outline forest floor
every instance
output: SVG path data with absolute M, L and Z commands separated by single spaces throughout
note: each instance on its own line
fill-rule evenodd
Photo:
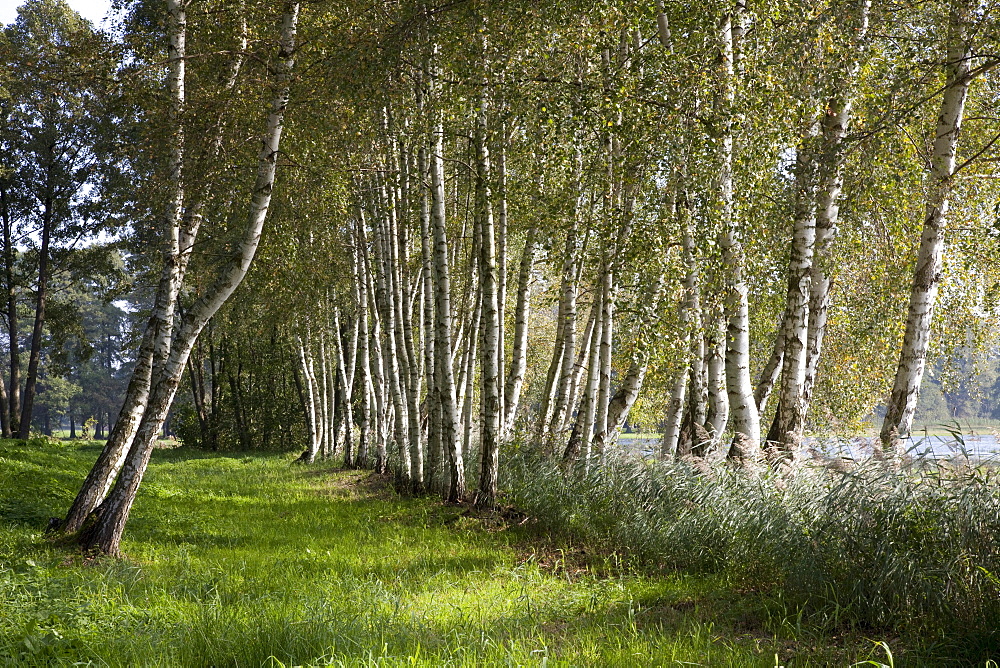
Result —
M 64 512 L 100 446 L 95 444 L 1 441 L 0 446 L 0 665 L 178 666 L 279 666 L 550 665 L 627 666 L 674 665 L 734 666 L 881 665 L 908 658 L 896 640 L 852 632 L 819 635 L 782 607 L 779 595 L 739 591 L 712 576 L 671 573 L 652 575 L 628 571 L 613 555 L 590 555 L 535 535 L 529 519 L 515 514 L 475 515 L 464 507 L 398 496 L 386 479 L 323 465 L 293 465 L 291 455 L 214 455 L 181 447 L 156 451 L 127 527 L 122 560 L 87 558 L 44 537 L 47 520 Z

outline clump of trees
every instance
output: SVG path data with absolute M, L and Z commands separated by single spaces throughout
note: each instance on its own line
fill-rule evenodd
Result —
M 664 434 L 656 453 L 663 458 L 725 456 L 744 462 L 758 459 L 767 442 L 788 457 L 811 429 L 851 429 L 881 401 L 888 407 L 880 433 L 886 449 L 897 449 L 909 431 L 927 359 L 957 342 L 984 344 L 998 284 L 989 259 L 995 255 L 997 6 L 993 2 L 837 0 L 797 4 L 762 2 L 560 4 L 387 2 L 363 6 L 344 0 L 299 7 L 289 3 L 141 1 L 128 4 L 112 48 L 101 48 L 102 66 L 99 92 L 80 94 L 115 131 L 96 125 L 84 156 L 112 156 L 59 191 L 94 213 L 79 220 L 126 224 L 126 254 L 148 312 L 123 402 L 105 449 L 63 526 L 90 547 L 114 553 L 149 456 L 176 394 L 182 433 L 208 447 L 271 447 L 303 439 L 305 460 L 342 455 L 345 465 L 392 472 L 404 488 L 491 507 L 497 502 L 499 457 L 514 439 L 582 470 L 601 466 L 628 422 L 650 423 Z M 45 314 L 45 282 L 38 278 L 35 311 Z M 33 169 L 44 167 L 43 154 L 24 152 Z M 51 218 L 51 230 L 68 229 L 70 217 Z M 17 221 L 45 214 L 37 203 Z

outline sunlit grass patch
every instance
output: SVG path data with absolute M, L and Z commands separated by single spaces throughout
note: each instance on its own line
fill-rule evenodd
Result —
M 560 545 L 539 542 L 522 529 L 508 529 L 432 499 L 402 498 L 369 473 L 340 471 L 329 465 L 299 466 L 288 456 L 212 456 L 182 448 L 156 451 L 123 542 L 126 560 L 90 559 L 50 542 L 42 532 L 48 517 L 64 511 L 97 450 L 91 446 L 41 446 L 2 442 L 0 452 L 0 663 L 23 665 L 195 666 L 330 665 L 358 666 L 521 665 L 650 665 L 773 666 L 776 652 L 783 663 L 794 658 L 794 665 L 828 665 L 868 655 L 867 645 L 782 628 L 781 610 L 755 594 L 736 590 L 722 578 L 669 571 L 652 577 L 596 555 L 589 563 L 559 563 Z

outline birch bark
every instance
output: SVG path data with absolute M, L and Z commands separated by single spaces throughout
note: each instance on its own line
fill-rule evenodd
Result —
M 733 150 L 735 113 L 736 73 L 734 67 L 735 48 L 733 22 L 741 26 L 746 9 L 743 1 L 736 1 L 734 12 L 725 14 L 719 23 L 718 42 L 721 70 L 720 114 L 722 127 L 719 148 L 721 163 L 719 175 L 719 197 L 723 226 L 720 241 L 726 275 L 725 311 L 727 322 L 727 345 L 725 359 L 726 381 L 732 424 L 736 440 L 744 440 L 753 447 L 759 447 L 760 437 L 759 417 L 754 400 L 750 369 L 748 288 L 744 278 L 744 262 L 739 223 L 734 212 L 733 181 Z
M 701 360 L 696 350 L 692 350 L 692 341 L 702 341 L 702 333 L 698 327 L 701 307 L 698 291 L 697 261 L 694 236 L 689 212 L 686 206 L 686 195 L 679 193 L 674 206 L 675 214 L 681 214 L 682 246 L 682 257 L 685 270 L 683 302 L 681 306 L 680 322 L 683 334 L 681 344 L 684 354 L 683 364 L 673 384 L 666 419 L 666 427 L 661 443 L 661 458 L 665 459 L 677 454 L 688 454 L 677 451 L 681 435 L 681 426 L 685 411 L 689 403 L 687 399 L 689 380 L 694 380 L 696 385 L 701 373 Z M 700 393 L 700 387 L 692 387 L 692 394 Z M 693 369 L 694 363 L 698 365 L 698 369 Z
M 476 139 L 477 167 L 476 190 L 480 243 L 479 265 L 482 320 L 481 375 L 482 422 L 480 432 L 480 452 L 481 462 L 479 486 L 475 498 L 475 506 L 492 509 L 496 503 L 499 454 L 502 438 L 502 413 L 500 383 L 500 345 L 499 280 L 496 253 L 496 234 L 492 211 L 491 170 L 488 133 L 489 97 L 485 92 L 481 97 L 477 116 Z
M 426 482 L 431 491 L 441 492 L 443 487 L 440 480 L 441 466 L 444 459 L 444 449 L 441 436 L 441 391 L 437 378 L 435 344 L 435 319 L 436 305 L 434 288 L 437 281 L 432 256 L 430 193 L 421 188 L 421 247 L 423 291 L 423 321 L 424 341 L 423 350 L 427 392 L 425 400 L 427 420 L 427 456 Z M 426 179 L 428 170 L 426 151 L 422 146 L 418 152 L 418 168 L 422 182 Z
M 725 369 L 726 337 L 726 320 L 724 314 L 713 308 L 709 316 L 709 324 L 705 332 L 708 399 L 705 427 L 712 439 L 712 447 L 719 445 L 728 425 L 729 419 L 729 404 Z
M 455 399 L 455 388 L 452 364 L 450 275 L 448 260 L 448 242 L 445 215 L 444 142 L 443 120 L 438 113 L 433 130 L 433 145 L 430 158 L 431 166 L 432 223 L 434 243 L 433 252 L 436 284 L 435 288 L 436 328 L 434 371 L 441 400 L 441 430 L 442 442 L 448 455 L 450 478 L 447 498 L 452 502 L 462 501 L 466 494 L 463 454 L 458 437 L 458 418 Z
M 842 188 L 845 157 L 845 143 L 853 106 L 854 86 L 866 48 L 871 0 L 859 0 L 857 16 L 844 32 L 854 35 L 842 79 L 827 104 L 827 110 L 822 119 L 822 143 L 820 148 L 819 163 L 815 248 L 812 268 L 806 369 L 803 386 L 803 410 L 808 411 L 825 335 L 832 289 L 833 243 L 836 237 L 839 218 L 839 200 Z
M 773 433 L 768 433 L 768 439 L 778 443 L 786 454 L 798 449 L 804 423 L 803 386 L 805 377 L 812 261 L 815 236 L 815 177 L 816 165 L 814 146 L 817 127 L 811 118 L 796 158 L 796 198 L 790 254 L 783 333 L 785 339 L 782 349 L 782 370 Z
M 232 258 L 221 267 L 216 279 L 196 301 L 181 321 L 177 335 L 166 342 L 163 359 L 154 348 L 154 360 L 163 362 L 152 373 L 149 402 L 120 473 L 111 492 L 103 504 L 94 524 L 80 532 L 80 541 L 83 548 L 113 555 L 120 554 L 121 536 L 152 451 L 175 394 L 188 358 L 199 333 L 243 280 L 254 257 L 269 207 L 274 184 L 278 152 L 283 126 L 283 120 L 289 97 L 291 74 L 294 64 L 295 39 L 299 8 L 297 3 L 287 3 L 283 14 L 279 50 L 275 69 L 276 95 L 270 105 L 263 144 L 258 156 L 256 177 L 253 186 L 248 218 Z
M 528 322 L 530 311 L 530 294 L 531 276 L 535 258 L 538 232 L 537 227 L 532 227 L 526 232 L 525 243 L 519 268 L 512 351 L 504 395 L 504 432 L 509 436 L 513 431 L 527 364 Z
M 937 292 L 941 279 L 945 229 L 964 109 L 971 78 L 970 65 L 972 50 L 968 34 L 970 0 L 953 0 L 949 17 L 947 59 L 945 64 L 946 84 L 938 119 L 926 187 L 925 213 L 899 363 L 880 434 L 883 444 L 894 451 L 901 450 L 901 440 L 909 435 L 924 370 L 931 332 L 931 325 Z

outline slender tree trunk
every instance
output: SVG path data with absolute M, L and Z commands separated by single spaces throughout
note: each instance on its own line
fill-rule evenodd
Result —
M 481 376 L 482 423 L 480 430 L 480 478 L 475 500 L 476 507 L 491 509 L 496 505 L 499 453 L 502 441 L 502 422 L 500 352 L 502 346 L 499 305 L 499 272 L 496 255 L 496 233 L 492 214 L 491 169 L 487 128 L 489 94 L 484 93 L 480 99 L 476 136 L 477 167 L 476 190 L 480 232 L 480 245 L 479 264 L 482 319 Z
M 369 467 L 371 428 L 371 387 L 369 353 L 369 331 L 367 287 L 362 271 L 365 264 L 363 255 L 367 252 L 362 219 L 357 220 L 356 247 L 358 277 L 357 281 L 358 327 L 358 335 L 357 356 L 355 365 L 356 377 L 355 394 L 360 392 L 359 439 L 357 455 L 350 464 L 357 468 L 365 468 Z
M 185 152 L 185 136 L 182 116 L 185 105 L 186 12 L 184 4 L 175 0 L 168 0 L 168 85 L 169 95 L 168 122 L 174 133 L 170 145 L 169 178 L 172 187 L 165 214 L 167 244 L 164 256 L 164 262 L 151 316 L 143 334 L 135 366 L 129 381 L 121 410 L 104 448 L 85 480 L 63 523 L 62 530 L 68 533 L 78 532 L 85 521 L 109 491 L 133 443 L 147 406 L 154 360 L 165 360 L 165 351 L 173 324 L 174 307 L 179 286 L 180 227 L 184 202 L 183 171 Z M 12 380 L 14 373 L 14 354 L 12 348 Z
M 321 389 L 320 396 L 322 409 L 321 413 L 323 426 L 321 444 L 319 454 L 322 459 L 327 459 L 331 454 L 331 428 L 333 421 L 333 412 L 330 400 L 330 379 L 325 327 L 321 325 L 319 341 L 320 346 L 319 351 L 320 357 L 319 370 L 321 377 Z M 239 404 L 239 396 L 234 396 L 234 401 Z M 236 389 L 234 386 L 234 395 Z
M 435 291 L 436 315 L 435 361 L 434 368 L 441 406 L 441 432 L 442 442 L 449 458 L 450 481 L 447 498 L 452 502 L 462 501 L 466 494 L 463 454 L 458 436 L 458 419 L 455 397 L 455 388 L 452 364 L 450 275 L 448 260 L 448 244 L 445 215 L 445 198 L 443 121 L 439 113 L 435 121 L 433 136 L 434 145 L 431 152 L 431 169 L 432 221 L 434 244 L 433 252 L 436 282 Z
M 515 310 L 515 321 L 512 351 L 504 395 L 504 430 L 508 435 L 513 432 L 515 420 L 526 369 L 528 337 L 528 322 L 530 311 L 530 296 L 531 276 L 536 251 L 537 227 L 532 227 L 526 232 L 525 245 L 518 274 L 517 300 Z
M 578 280 L 577 281 L 579 258 L 577 213 L 571 226 L 567 233 L 561 286 L 560 317 L 559 325 L 562 339 L 558 369 L 559 380 L 555 396 L 555 404 L 549 425 L 549 432 L 553 440 L 558 438 L 559 434 L 569 419 L 569 413 L 572 409 L 571 394 L 574 368 L 573 363 L 576 347 Z M 581 159 L 578 152 L 577 158 L 578 170 Z
M 664 273 L 660 272 L 655 280 L 649 283 L 643 295 L 639 328 L 639 336 L 631 362 L 620 386 L 608 403 L 606 430 L 597 434 L 602 447 L 616 443 L 621 429 L 627 421 L 628 415 L 639 394 L 649 367 L 651 338 L 656 326 L 656 311 L 664 283 Z
M 701 308 L 698 283 L 697 262 L 694 236 L 689 212 L 686 207 L 686 196 L 680 192 L 675 202 L 675 213 L 682 214 L 683 218 L 680 222 L 682 230 L 682 256 L 685 268 L 684 291 L 684 299 L 681 308 L 680 320 L 683 333 L 682 346 L 685 356 L 682 367 L 674 381 L 668 406 L 665 431 L 662 439 L 660 456 L 664 459 L 677 455 L 689 454 L 690 447 L 685 448 L 685 453 L 678 450 L 681 437 L 681 428 L 685 411 L 691 402 L 687 400 L 689 379 L 694 381 L 691 394 L 700 393 L 701 388 L 696 385 L 702 372 L 700 368 L 702 361 L 699 354 L 693 350 L 692 340 L 703 340 L 699 325 Z M 696 364 L 699 368 L 697 370 L 692 367 Z
M 41 355 L 42 337 L 46 314 L 46 304 L 48 296 L 49 266 L 49 254 L 52 228 L 54 224 L 53 173 L 55 157 L 50 155 L 46 187 L 47 192 L 43 206 L 43 217 L 39 250 L 38 279 L 35 308 L 35 314 L 30 345 L 29 358 L 18 432 L 18 439 L 25 439 L 29 437 Z M 50 154 L 53 149 L 49 147 Z
M 708 402 L 705 427 L 712 439 L 712 447 L 719 445 L 728 425 L 729 417 L 729 404 L 725 368 L 726 338 L 726 321 L 723 314 L 713 309 L 706 332 Z
M 316 399 L 317 395 L 311 357 L 307 351 L 301 337 L 296 336 L 296 342 L 299 353 L 299 359 L 305 381 L 303 396 L 305 410 L 307 421 L 307 430 L 309 437 L 309 444 L 300 459 L 309 463 L 314 461 L 320 445 L 318 410 Z
M 365 268 L 364 281 L 369 303 L 375 306 L 369 311 L 372 324 L 369 343 L 369 388 L 371 392 L 375 418 L 373 427 L 375 435 L 374 452 L 374 469 L 376 473 L 385 473 L 387 464 L 387 440 L 391 426 L 390 409 L 386 394 L 386 363 L 382 354 L 383 348 L 381 341 L 383 325 L 378 313 L 378 301 L 375 295 L 371 270 L 367 257 L 363 259 Z
M 594 442 L 600 461 L 604 462 L 606 444 L 604 437 L 608 427 L 608 408 L 611 396 L 611 363 L 613 339 L 613 327 L 615 299 L 614 276 L 610 258 L 606 258 L 606 264 L 600 276 L 600 296 L 601 304 L 600 327 L 594 336 L 599 339 L 598 350 L 598 382 L 594 420 Z
M 501 94 L 500 103 L 499 139 L 495 140 L 496 148 L 496 180 L 497 184 L 495 240 L 496 254 L 497 329 L 498 345 L 498 393 L 500 405 L 500 428 L 499 437 L 505 441 L 509 433 L 507 414 L 508 402 L 506 396 L 507 390 L 505 378 L 509 378 L 506 356 L 506 318 L 508 287 L 508 225 L 506 159 L 506 147 L 509 140 L 506 121 L 502 119 L 506 114 L 505 101 Z M 505 77 L 501 70 L 499 86 L 501 93 L 505 88 Z
M 909 435 L 925 365 L 937 292 L 941 280 L 944 239 L 958 143 L 968 89 L 971 81 L 970 64 L 972 50 L 967 33 L 971 0 L 953 0 L 949 20 L 946 72 L 947 80 L 937 124 L 928 178 L 924 220 L 899 363 L 880 434 L 883 444 L 894 450 L 900 450 L 900 441 Z
M 81 545 L 86 549 L 113 555 L 119 554 L 122 533 L 158 435 L 168 413 L 193 345 L 204 326 L 232 294 L 245 277 L 257 248 L 270 202 L 273 187 L 284 112 L 287 107 L 295 41 L 298 7 L 296 3 L 287 3 L 283 17 L 279 52 L 275 68 L 278 91 L 271 105 L 267 120 L 267 130 L 258 159 L 256 179 L 253 185 L 249 216 L 237 245 L 239 253 L 221 267 L 216 279 L 195 302 L 183 319 L 176 337 L 166 342 L 166 355 L 162 357 L 154 353 L 154 360 L 159 362 L 151 378 L 149 400 L 137 433 L 111 492 L 101 507 L 96 522 L 80 534 Z M 170 31 L 172 42 L 175 36 L 184 32 L 176 28 Z M 172 16 L 179 6 L 170 1 Z
M 832 283 L 833 245 L 839 220 L 839 202 L 843 181 L 843 168 L 845 160 L 845 142 L 852 112 L 854 83 L 859 72 L 867 38 L 871 0 L 861 0 L 858 4 L 858 12 L 844 32 L 855 36 L 848 50 L 848 63 L 837 91 L 827 102 L 827 113 L 821 118 L 822 140 L 819 156 L 817 198 L 816 231 L 812 269 L 806 368 L 803 386 L 803 412 L 807 411 L 810 404 L 826 330 Z
M 397 341 L 397 310 L 395 300 L 403 297 L 396 292 L 390 248 L 395 243 L 388 239 L 393 226 L 391 221 L 394 207 L 383 182 L 381 190 L 384 216 L 374 215 L 373 220 L 376 270 L 373 277 L 376 283 L 375 293 L 382 320 L 384 342 L 381 353 L 386 371 L 386 381 L 391 396 L 394 419 L 394 441 L 400 456 L 400 468 L 396 474 L 404 485 L 410 486 L 411 478 L 407 407 L 403 392 L 405 370 L 401 368 L 405 357 L 399 354 L 403 344 Z M 384 470 L 386 462 L 380 451 L 380 457 L 376 464 L 376 471 Z
M 0 411 L 0 416 L 6 419 L 2 427 L 3 438 L 9 438 L 19 430 L 20 408 L 20 361 L 18 337 L 18 325 L 16 305 L 16 287 L 14 283 L 14 251 L 12 239 L 13 229 L 8 192 L 6 184 L 0 184 L 0 208 L 4 248 L 4 277 L 7 296 L 6 304 L 7 308 L 5 323 L 7 327 L 9 352 L 10 350 L 9 390 L 5 391 L 3 398 L 5 404 Z
M 582 456 L 585 462 L 585 469 L 589 469 L 590 460 L 593 453 L 593 438 L 597 412 L 598 391 L 600 371 L 600 353 L 602 341 L 601 333 L 603 329 L 602 319 L 604 311 L 601 303 L 603 295 L 601 291 L 596 291 L 594 308 L 596 314 L 592 331 L 588 359 L 588 371 L 584 394 L 578 415 L 577 422 L 581 424 Z
M 406 293 L 409 283 L 405 215 L 408 209 L 408 198 L 401 197 L 400 214 L 392 219 L 393 225 L 389 235 L 391 264 L 394 268 L 393 274 L 397 325 L 396 337 L 403 368 L 402 383 L 406 405 L 407 429 L 409 453 L 409 477 L 413 490 L 419 493 L 424 489 L 424 446 L 420 424 L 420 408 L 421 376 L 418 368 L 419 363 L 415 347 L 412 323 L 413 315 L 412 301 Z M 409 180 L 408 172 L 400 175 L 401 183 L 406 184 Z M 400 161 L 405 168 L 410 162 L 403 156 Z
M 338 338 L 336 362 L 337 383 L 338 387 L 337 394 L 339 409 L 345 429 L 344 434 L 344 466 L 349 467 L 353 465 L 354 451 L 353 418 L 353 404 L 352 379 L 348 373 L 344 351 L 345 347 L 344 342 L 346 335 L 341 326 L 339 311 L 335 308 L 333 317 L 334 331 Z
M 733 24 L 742 25 L 746 5 L 739 1 L 734 14 L 726 13 L 721 20 L 718 33 L 722 86 L 720 114 L 723 118 L 722 135 L 719 140 L 721 163 L 719 175 L 719 194 L 723 226 L 720 240 L 726 277 L 725 313 L 727 321 L 726 382 L 735 441 L 742 441 L 752 448 L 760 447 L 760 427 L 750 375 L 750 353 L 748 289 L 744 276 L 744 262 L 740 226 L 734 211 L 733 178 L 734 111 L 736 76 L 734 65 L 735 49 Z
M 583 373 L 588 361 L 596 324 L 599 314 L 595 309 L 599 304 L 599 300 L 595 300 L 591 307 L 573 367 L 570 380 L 568 406 L 566 422 L 558 426 L 561 431 L 565 430 L 569 421 L 572 417 L 571 412 L 573 407 L 577 404 Z
M 441 471 L 444 458 L 444 448 L 442 440 L 441 403 L 440 385 L 437 381 L 435 345 L 435 318 L 436 308 L 434 287 L 437 281 L 432 256 L 430 193 L 422 187 L 421 192 L 421 247 L 423 291 L 423 352 L 427 391 L 425 400 L 427 419 L 427 455 L 426 481 L 429 490 L 442 493 L 444 489 L 441 478 Z M 418 152 L 418 169 L 422 183 L 427 177 L 427 160 L 426 151 L 422 146 Z
M 462 448 L 465 453 L 471 452 L 474 421 L 473 413 L 475 392 L 475 376 L 482 312 L 482 294 L 478 284 L 474 289 L 474 301 L 472 313 L 466 333 L 466 341 L 463 354 L 460 361 L 460 370 L 458 382 L 458 387 L 461 393 L 459 400 L 462 406 L 461 420 L 462 428 Z M 475 245 L 477 249 L 476 256 L 478 256 L 478 241 Z
M 760 416 L 764 415 L 768 400 L 776 382 L 781 372 L 786 338 L 786 313 L 783 313 L 776 332 L 771 354 L 761 372 L 754 394 L 755 403 Z
M 768 439 L 778 443 L 784 452 L 789 453 L 797 449 L 801 441 L 804 424 L 803 388 L 805 375 L 811 284 L 811 272 L 815 234 L 815 177 L 816 165 L 814 144 L 817 127 L 811 120 L 803 138 L 796 160 L 796 197 L 792 239 L 789 262 L 785 317 L 782 330 L 785 340 L 782 350 L 782 373 L 773 433 L 768 433 Z

